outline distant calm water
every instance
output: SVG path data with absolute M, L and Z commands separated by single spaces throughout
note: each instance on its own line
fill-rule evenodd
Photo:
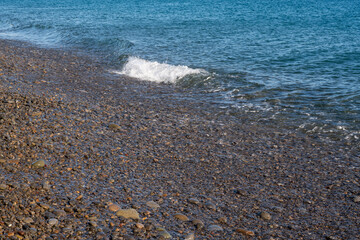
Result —
M 356 0 L 305 0 L 301 1 L 279 0 L 138 0 L 0 0 L 0 38 L 13 39 L 28 41 L 44 47 L 60 47 L 79 49 L 105 57 L 111 70 L 119 74 L 124 74 L 145 80 L 171 83 L 204 93 L 204 100 L 220 103 L 222 111 L 234 114 L 252 114 L 257 121 L 269 122 L 269 120 L 279 124 L 311 133 L 326 133 L 330 136 L 355 140 L 360 137 L 360 2 Z

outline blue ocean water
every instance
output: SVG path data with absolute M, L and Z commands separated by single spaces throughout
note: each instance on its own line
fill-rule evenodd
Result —
M 310 133 L 324 133 L 341 138 L 359 139 L 360 133 L 360 3 L 356 0 L 305 0 L 301 1 L 279 0 L 262 1 L 258 0 L 136 0 L 132 1 L 116 0 L 0 0 L 0 38 L 28 41 L 43 47 L 78 49 L 104 57 L 108 61 L 109 67 L 114 73 L 123 74 L 149 81 L 166 82 L 206 94 L 206 101 L 215 102 L 221 105 L 222 111 L 232 114 L 252 114 L 257 121 L 278 123 Z

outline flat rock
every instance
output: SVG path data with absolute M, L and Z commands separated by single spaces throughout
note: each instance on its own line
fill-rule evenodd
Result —
M 32 218 L 28 217 L 24 219 L 23 222 L 29 224 L 34 222 L 34 220 Z
M 355 196 L 353 201 L 356 203 L 360 202 L 360 196 Z
M 195 238 L 195 234 L 193 233 L 191 233 L 187 235 L 186 236 L 184 240 L 194 240 Z
M 159 233 L 159 237 L 162 237 L 164 239 L 172 239 L 172 237 L 168 231 L 163 228 L 159 228 L 157 229 Z
M 153 201 L 148 201 L 146 204 L 147 206 L 155 210 L 156 210 L 161 207 L 160 206 L 160 205 Z
M 235 230 L 237 231 L 236 232 L 240 233 L 246 236 L 255 236 L 255 233 L 252 231 L 240 228 L 239 228 Z
M 180 213 L 178 213 L 174 215 L 175 218 L 182 221 L 189 221 L 189 218 L 186 216 Z
M 192 198 L 188 199 L 189 202 L 193 204 L 197 204 L 196 205 L 200 204 L 200 201 L 198 199 L 194 198 Z
M 134 209 L 132 208 L 128 209 L 121 209 L 116 212 L 116 216 L 120 216 L 128 219 L 130 218 L 131 219 L 140 219 L 139 213 Z
M 4 184 L 0 184 L 0 190 L 6 190 L 8 187 L 8 185 Z
M 207 230 L 211 232 L 219 231 L 223 231 L 223 228 L 221 226 L 217 225 L 210 225 Z

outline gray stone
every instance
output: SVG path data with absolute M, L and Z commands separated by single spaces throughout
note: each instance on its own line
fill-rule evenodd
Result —
M 172 237 L 168 231 L 167 231 L 163 228 L 159 228 L 157 229 L 159 233 L 159 237 L 163 238 L 164 239 L 171 239 Z
M 198 199 L 194 198 L 190 198 L 188 201 L 193 204 L 197 204 L 196 205 L 200 204 L 200 201 Z
M 56 216 L 61 217 L 66 216 L 66 212 L 63 210 L 56 210 L 53 212 Z
M 32 218 L 28 217 L 24 219 L 23 222 L 29 224 L 34 222 L 34 220 Z
M 58 224 L 58 220 L 54 218 L 52 218 L 48 220 L 48 224 L 51 226 L 54 226 Z
M 193 233 L 191 233 L 187 235 L 184 240 L 194 240 L 195 238 L 195 234 Z
M 221 226 L 217 225 L 211 225 L 208 227 L 208 231 L 213 232 L 219 231 L 223 231 L 223 228 Z
M 43 182 L 42 187 L 44 190 L 50 190 L 51 188 L 51 186 L 48 181 L 44 181 L 46 182 Z
M 147 206 L 155 210 L 156 210 L 161 207 L 160 206 L 160 205 L 153 201 L 148 201 L 146 204 Z
M 207 202 L 205 205 L 208 209 L 215 210 L 216 210 L 216 205 L 211 202 Z
M 356 203 L 360 202 L 360 196 L 355 196 L 353 201 Z

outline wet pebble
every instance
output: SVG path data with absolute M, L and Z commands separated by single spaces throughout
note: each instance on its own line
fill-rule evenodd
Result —
M 359 203 L 360 201 L 360 196 L 355 196 L 353 201 L 356 203 Z

